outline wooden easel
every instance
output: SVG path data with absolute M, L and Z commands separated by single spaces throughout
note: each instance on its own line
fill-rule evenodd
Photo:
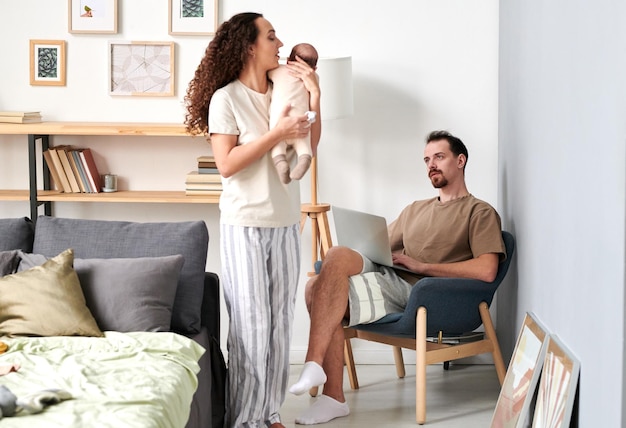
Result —
M 302 234 L 307 218 L 311 218 L 312 228 L 312 263 L 313 271 L 309 272 L 309 276 L 314 275 L 314 265 L 319 260 L 323 260 L 332 243 L 328 222 L 327 212 L 330 211 L 330 204 L 317 202 L 317 158 L 313 156 L 311 164 L 311 203 L 306 203 L 301 205 L 300 231 Z

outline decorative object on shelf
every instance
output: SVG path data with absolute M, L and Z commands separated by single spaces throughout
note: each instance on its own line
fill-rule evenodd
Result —
M 532 426 L 533 428 L 546 427 L 554 428 L 569 427 L 575 401 L 580 368 L 580 363 L 555 334 L 549 335 L 537 397 Z
M 548 333 L 546 329 L 539 323 L 534 314 L 529 312 L 525 316 L 499 396 L 490 426 L 494 428 L 506 427 L 517 428 L 527 427 L 530 423 L 531 405 L 541 372 L 545 356 Z
M 68 0 L 68 31 L 71 33 L 89 33 L 112 34 L 117 33 L 117 10 L 118 0 Z
M 353 115 L 353 98 L 352 65 L 351 57 L 336 57 L 332 58 L 319 58 L 317 70 L 322 95 L 321 100 L 321 117 L 323 121 L 343 118 Z M 310 167 L 311 175 L 311 203 L 301 205 L 301 212 L 300 231 L 302 231 L 307 218 L 311 218 L 312 226 L 312 262 L 314 267 L 316 261 L 324 259 L 326 253 L 332 244 L 327 215 L 330 210 L 330 205 L 326 203 L 318 203 L 317 196 L 317 155 L 313 159 Z
M 174 96 L 174 42 L 160 42 L 132 41 L 120 42 L 109 42 L 109 68 L 110 74 L 109 89 L 111 95 L 142 96 Z
M 117 191 L 117 175 L 108 173 L 106 173 L 105 175 L 104 173 L 102 180 L 104 184 L 102 191 L 108 193 Z
M 55 86 L 66 86 L 65 48 L 65 40 L 30 40 L 30 85 Z
M 168 31 L 170 35 L 214 35 L 217 28 L 218 0 L 169 0 L 169 22 Z

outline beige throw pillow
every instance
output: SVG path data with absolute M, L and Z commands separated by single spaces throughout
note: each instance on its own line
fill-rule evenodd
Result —
M 0 335 L 21 336 L 103 336 L 86 304 L 77 274 L 73 268 L 74 250 L 68 249 L 57 256 L 46 261 L 43 265 L 21 272 L 0 278 Z

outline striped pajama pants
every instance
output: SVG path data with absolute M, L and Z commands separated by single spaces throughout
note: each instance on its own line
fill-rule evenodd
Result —
M 300 241 L 299 226 L 296 224 L 288 227 L 278 228 L 261 228 L 221 225 L 221 247 L 222 281 L 227 309 L 229 314 L 228 353 L 228 375 L 229 379 L 226 419 L 228 427 L 264 427 L 280 421 L 279 410 L 284 401 L 289 372 L 289 352 L 292 330 L 292 324 L 300 266 Z

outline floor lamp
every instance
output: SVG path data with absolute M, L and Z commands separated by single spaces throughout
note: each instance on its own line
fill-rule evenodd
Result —
M 323 121 L 338 119 L 352 115 L 353 111 L 352 62 L 351 57 L 336 57 L 332 58 L 319 58 L 317 72 L 318 73 L 321 92 L 321 117 Z M 323 260 L 332 243 L 328 222 L 327 212 L 330 211 L 330 204 L 318 202 L 317 193 L 317 155 L 312 160 L 310 168 L 311 176 L 311 202 L 301 205 L 300 233 L 304 228 L 307 219 L 311 219 L 312 229 L 312 265 L 318 260 Z

